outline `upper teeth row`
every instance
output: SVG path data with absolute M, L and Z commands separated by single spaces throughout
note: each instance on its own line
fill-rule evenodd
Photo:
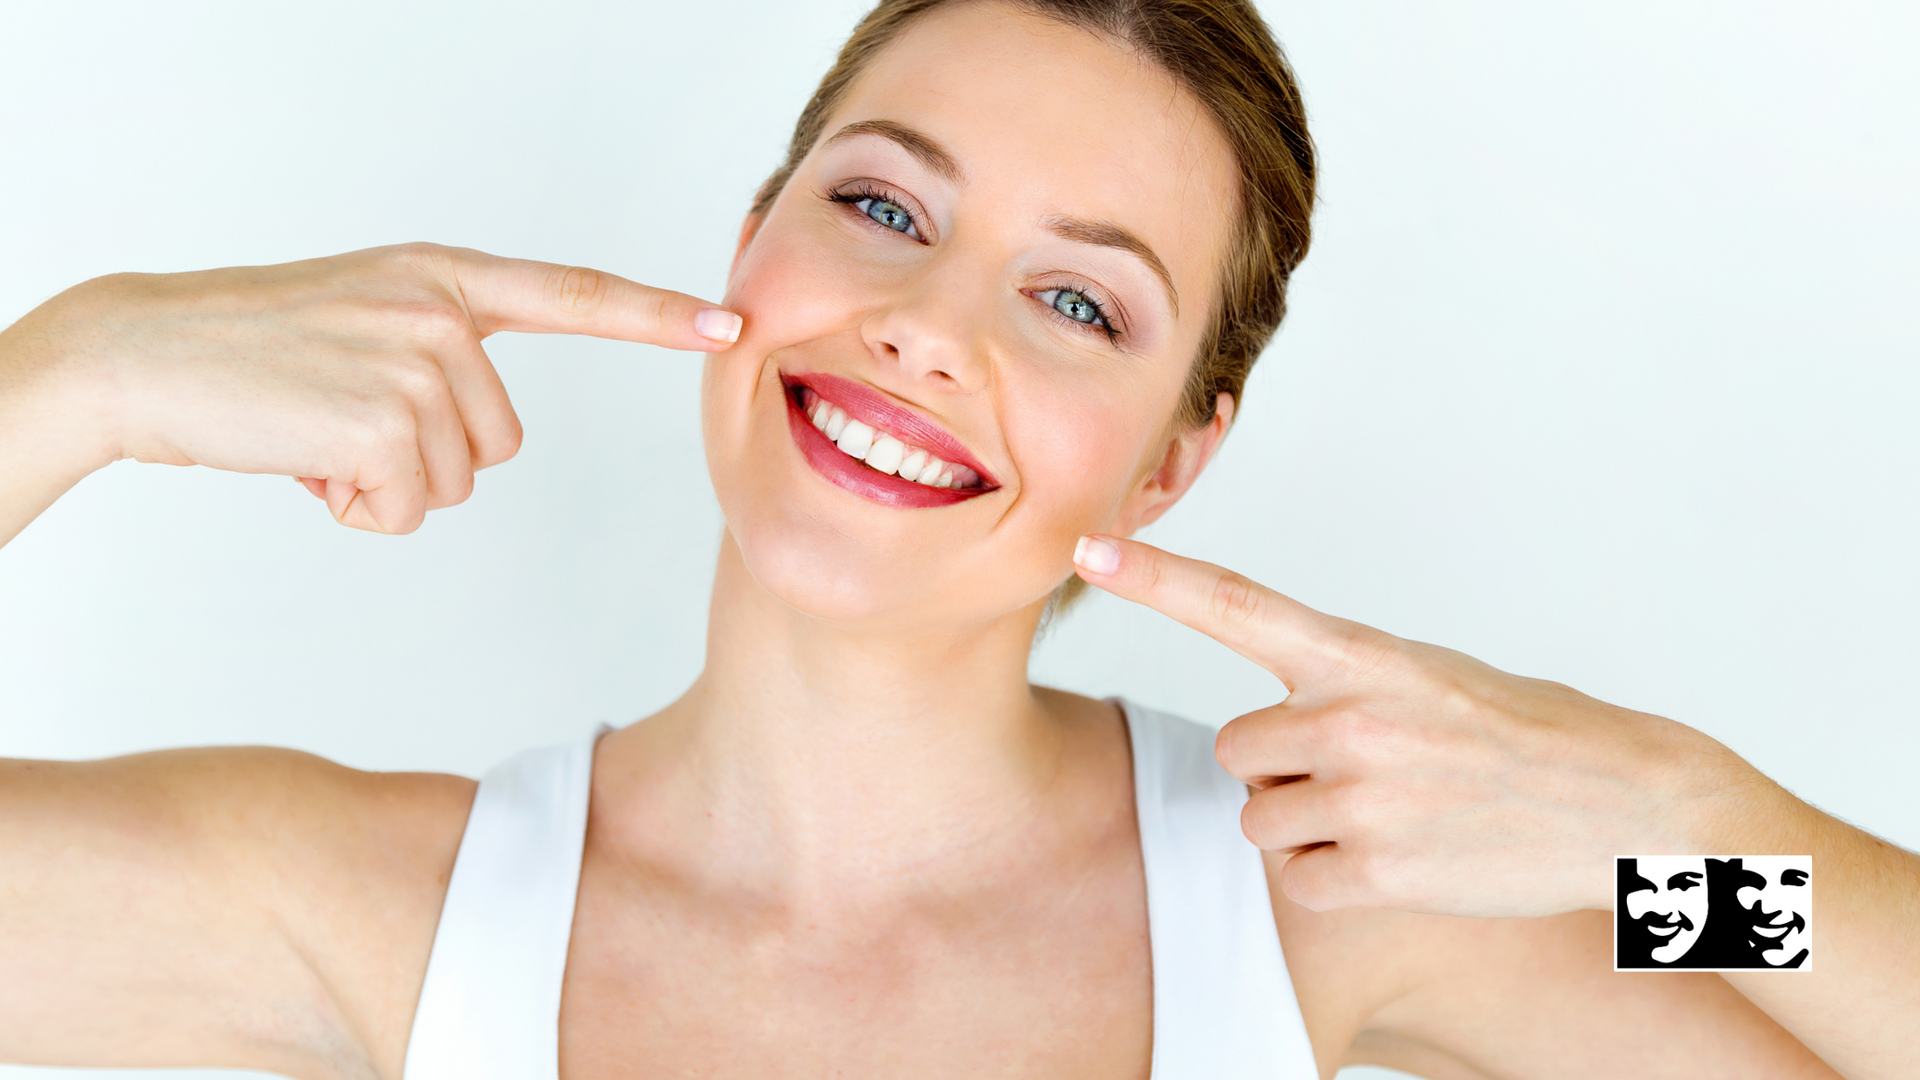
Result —
M 802 402 L 812 423 L 844 453 L 883 473 L 896 474 L 903 479 L 938 488 L 965 488 L 979 483 L 978 473 L 968 467 L 946 462 L 920 448 L 911 446 L 891 434 L 851 418 L 845 411 L 821 398 L 810 389 L 804 389 Z

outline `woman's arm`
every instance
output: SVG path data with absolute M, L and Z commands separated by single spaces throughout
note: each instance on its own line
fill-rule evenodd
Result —
M 1584 925 L 1566 913 L 1614 906 L 1614 856 L 1675 854 L 1705 856 L 1812 855 L 1816 954 L 1811 971 L 1729 972 L 1723 980 L 1843 1075 L 1861 1080 L 1909 1075 L 1920 1056 L 1920 858 L 1831 818 L 1790 795 L 1716 740 L 1670 720 L 1609 705 L 1560 685 L 1508 675 L 1454 651 L 1406 640 L 1314 611 L 1237 575 L 1128 541 L 1100 541 L 1108 558 L 1078 561 L 1087 580 L 1208 633 L 1278 675 L 1292 692 L 1282 704 L 1236 719 L 1222 730 L 1217 749 L 1223 766 L 1255 789 L 1242 816 L 1249 839 L 1286 859 L 1275 875 L 1280 892 L 1308 910 L 1372 908 L 1474 920 L 1562 916 L 1564 926 Z M 1723 1025 L 1726 1009 L 1708 995 L 1663 1014 L 1700 1047 L 1734 1052 L 1747 1030 Z M 1605 993 L 1631 1003 L 1672 995 L 1679 972 L 1615 973 L 1605 951 L 1586 960 Z M 1546 998 L 1572 969 L 1545 969 L 1519 982 Z M 1609 1014 L 1596 998 L 1565 1021 L 1577 1028 Z M 1516 923 L 1488 935 L 1528 933 Z
M 599 271 L 500 258 L 468 250 L 413 244 L 280 265 L 173 274 L 119 274 L 91 281 L 60 294 L 0 333 L 0 543 L 7 541 L 88 472 L 120 458 L 305 478 L 341 523 L 381 532 L 409 533 L 431 509 L 464 501 L 476 471 L 510 458 L 520 446 L 520 424 L 480 342 L 496 331 L 580 333 L 690 350 L 721 351 L 739 334 L 739 318 L 693 297 L 650 288 Z
M 1378 1064 L 1435 1080 L 1481 1080 L 1513 1076 L 1553 1080 L 1692 1080 L 1726 1077 L 1763 1077 L 1769 1080 L 1831 1080 L 1837 1073 L 1716 974 L 1681 972 L 1612 972 L 1610 917 L 1592 910 L 1536 919 L 1472 919 L 1359 908 L 1312 912 L 1285 898 L 1280 883 L 1286 855 L 1266 854 L 1275 913 L 1290 972 L 1324 1078 L 1347 1065 Z
M 198 750 L 86 763 L 0 761 L 0 1059 L 55 1065 L 251 1065 L 297 1076 L 398 1079 L 419 982 L 473 785 L 454 777 L 373 777 L 283 750 Z M 0 333 L 0 543 L 12 537 L 86 474 L 118 458 L 302 477 L 341 523 L 389 533 L 416 529 L 427 510 L 465 499 L 476 471 L 514 455 L 520 426 L 480 341 L 497 330 L 584 333 L 692 350 L 724 350 L 740 320 L 701 301 L 597 272 L 418 244 L 274 266 L 99 278 L 61 294 Z
M 72 486 L 115 458 L 104 397 L 87 392 L 88 377 L 78 364 L 62 363 L 58 331 L 43 307 L 0 333 L 0 547 L 7 543 Z
M 302 753 L 252 748 L 172 751 L 94 762 L 0 761 L 0 1061 L 47 1065 L 244 1067 L 315 1080 L 397 1080 L 435 926 L 474 785 L 459 776 L 360 773 Z

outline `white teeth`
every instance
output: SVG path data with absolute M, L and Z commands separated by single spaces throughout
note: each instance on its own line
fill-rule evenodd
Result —
M 845 411 L 808 389 L 803 398 L 809 421 L 841 450 L 878 471 L 931 487 L 951 489 L 969 487 L 979 482 L 979 476 L 972 469 L 943 461 L 922 448 L 912 447 L 888 433 L 851 418 Z
M 884 474 L 892 474 L 897 471 L 906 453 L 906 446 L 886 433 L 880 433 L 874 441 L 871 448 L 864 457 L 865 463 L 870 467 Z
M 875 429 L 861 421 L 849 420 L 835 441 L 841 451 L 855 458 L 864 458 L 867 452 L 872 446 L 875 433 Z

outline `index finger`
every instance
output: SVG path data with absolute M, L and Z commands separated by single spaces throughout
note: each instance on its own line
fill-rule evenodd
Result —
M 1344 652 L 1343 640 L 1352 624 L 1320 612 L 1217 565 L 1178 556 L 1143 543 L 1106 536 L 1081 537 L 1073 558 L 1081 578 L 1121 598 L 1141 603 L 1211 637 L 1276 675 L 1292 690 L 1297 678 L 1318 676 L 1331 670 Z
M 603 271 L 534 261 L 503 258 L 465 249 L 446 249 L 452 275 L 474 325 L 482 337 L 500 331 L 583 334 L 692 351 L 720 351 L 736 341 L 742 329 L 741 317 L 714 304 L 683 293 L 654 288 Z

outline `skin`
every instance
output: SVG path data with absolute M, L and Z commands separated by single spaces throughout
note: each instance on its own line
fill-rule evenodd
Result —
M 1912 858 L 1804 807 L 1699 732 L 1311 611 L 1237 576 L 1122 539 L 1178 501 L 1210 457 L 1232 416 L 1186 431 L 1170 420 L 1208 312 L 1233 180 L 1224 142 L 1194 101 L 1121 45 L 988 3 L 948 7 L 915 26 L 858 81 L 827 129 L 882 118 L 930 134 L 962 167 L 952 178 L 871 134 L 817 147 L 765 218 L 746 221 L 726 297 L 747 332 L 708 360 L 701 401 L 710 472 L 729 526 L 715 577 L 706 668 L 680 701 L 600 741 L 561 1020 L 563 1075 L 917 1075 L 1146 1076 L 1152 1004 L 1144 890 L 1123 721 L 1111 705 L 1028 685 L 1025 662 L 1045 595 L 1070 572 L 1205 631 L 1272 671 L 1291 695 L 1222 731 L 1220 761 L 1252 790 L 1243 824 L 1266 855 L 1277 925 L 1322 1073 L 1366 1061 L 1436 1076 L 1834 1076 L 1809 1045 L 1849 1076 L 1892 1076 L 1915 1051 L 1896 1019 L 1916 1011 Z M 289 751 L 182 751 L 91 763 L 0 763 L 0 969 L 26 977 L 0 980 L 0 1059 L 54 1064 L 247 1066 L 303 1077 L 396 1077 L 473 783 L 450 776 L 363 774 Z M 697 301 L 600 275 L 421 246 L 278 267 L 96 281 L 55 299 L 0 336 L 0 535 L 10 536 L 81 476 L 119 456 L 304 476 L 345 524 L 401 533 L 471 489 L 471 471 L 511 455 L 520 431 L 477 342 L 493 329 L 572 330 L 698 349 Z M 1831 903 L 1822 905 L 1820 964 L 1805 975 L 1614 975 L 1607 948 L 1612 854 L 1703 850 L 1812 852 Z M 777 374 L 795 368 L 856 378 L 944 425 L 989 467 L 1001 489 L 940 511 L 884 508 L 826 482 L 791 444 Z M 1044 226 L 1057 213 L 1115 221 L 1160 253 L 1180 303 L 1130 254 L 1064 241 Z M 861 178 L 884 182 L 924 227 L 916 239 L 821 195 Z M 1059 318 L 1044 296 L 1061 286 L 1096 289 L 1124 319 L 1124 345 Z M 1075 102 L 1071 123 L 1032 102 Z

